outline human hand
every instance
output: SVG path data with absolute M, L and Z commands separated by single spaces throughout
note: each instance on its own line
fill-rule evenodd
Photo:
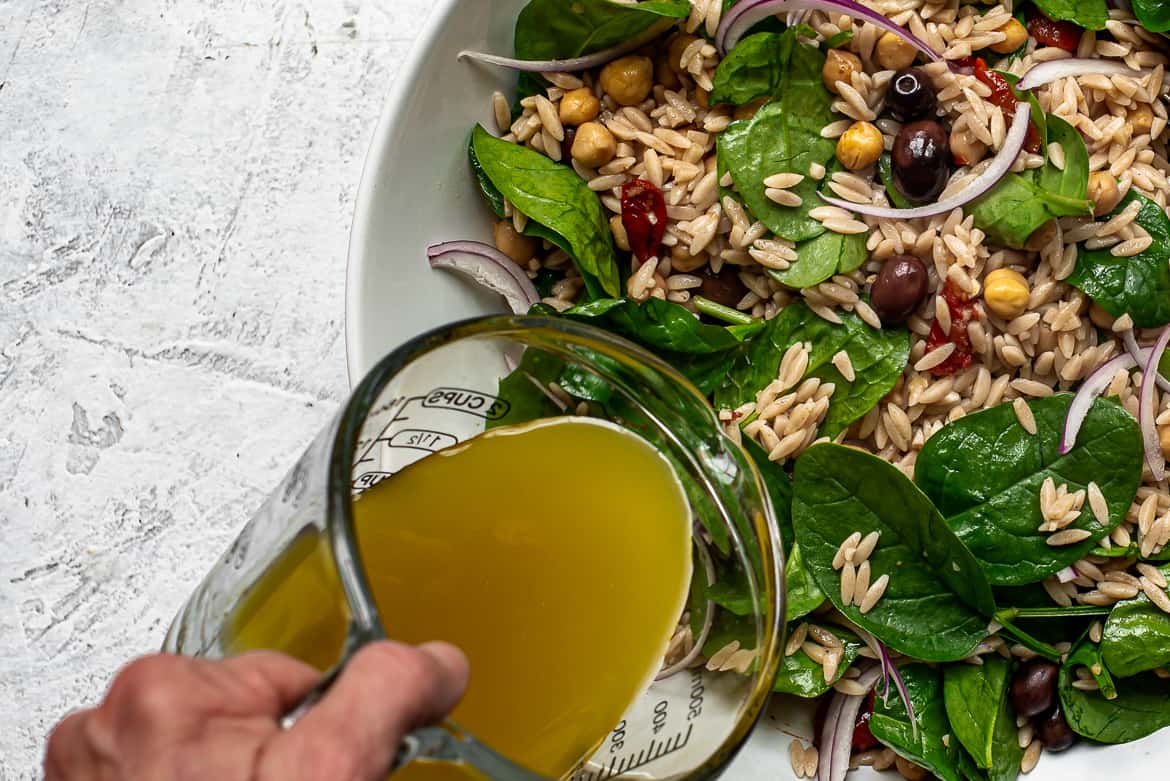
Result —
M 362 647 L 324 697 L 288 730 L 280 728 L 281 717 L 298 703 L 321 677 L 317 670 L 276 652 L 257 652 L 217 661 L 156 654 L 130 662 L 115 678 L 101 706 L 71 714 L 49 736 L 45 760 L 45 781 L 372 781 L 384 777 L 398 749 L 401 737 L 415 728 L 441 719 L 457 704 L 467 686 L 468 665 L 461 651 L 441 642 L 413 647 L 395 642 L 378 642 Z

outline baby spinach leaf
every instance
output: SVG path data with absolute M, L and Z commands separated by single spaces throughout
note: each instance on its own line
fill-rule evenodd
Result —
M 1093 30 L 1103 30 L 1109 18 L 1107 6 L 1105 0 L 1033 0 L 1034 4 L 1046 16 L 1054 20 L 1070 21 L 1086 29 Z
M 821 73 L 825 57 L 817 47 L 797 42 L 794 29 L 774 36 L 780 78 L 775 88 L 776 99 L 764 106 L 750 119 L 733 122 L 717 139 L 717 151 L 720 164 L 729 171 L 739 194 L 754 216 L 778 236 L 794 241 L 810 239 L 825 232 L 823 225 L 807 215 L 820 201 L 816 194 L 818 182 L 807 175 L 812 163 L 828 166 L 834 157 L 835 145 L 833 140 L 820 137 L 821 128 L 833 121 L 831 95 L 823 85 Z M 780 172 L 792 172 L 807 177 L 790 190 L 804 200 L 800 207 L 779 206 L 765 196 L 764 179 Z
M 861 266 L 868 259 L 865 234 L 841 234 L 833 232 L 825 232 L 818 236 L 799 243 L 796 248 L 798 258 L 785 270 L 768 269 L 767 273 L 784 285 L 796 289 L 812 287 L 838 273 L 847 273 Z
M 891 390 L 904 369 L 909 355 L 909 333 L 903 328 L 872 329 L 854 313 L 840 311 L 841 325 L 830 323 L 817 316 L 801 301 L 789 305 L 778 316 L 767 322 L 762 331 L 741 349 L 714 398 L 716 407 L 722 409 L 734 408 L 754 399 L 759 392 L 776 378 L 781 359 L 788 348 L 798 341 L 812 343 L 807 375 L 836 384 L 828 412 L 819 429 L 820 433 L 831 438 L 863 415 Z M 855 381 L 847 382 L 831 363 L 832 357 L 840 350 L 847 351 L 855 371 Z
M 1004 658 L 985 656 L 983 665 L 956 664 L 945 667 L 943 673 L 944 702 L 953 735 L 969 753 L 977 766 L 988 771 L 991 781 L 1017 778 L 1023 753 L 1017 742 L 1015 721 L 1007 695 L 1010 678 L 1010 665 Z
M 518 367 L 505 377 L 501 378 L 498 385 L 498 398 L 508 404 L 507 412 L 497 420 L 488 420 L 485 428 L 491 428 L 526 423 L 537 419 L 556 416 L 564 413 L 541 388 L 558 379 L 565 366 L 562 360 L 539 350 L 525 350 Z
M 901 756 L 928 770 L 944 781 L 967 781 L 972 775 L 965 771 L 964 764 L 970 762 L 952 735 L 949 746 L 942 740 L 949 731 L 942 684 L 939 671 L 924 664 L 909 664 L 898 669 L 914 710 L 917 734 L 900 697 L 875 698 L 873 714 L 869 724 L 873 736 Z
M 799 544 L 795 544 L 789 549 L 785 572 L 787 602 L 786 607 L 786 620 L 793 621 L 812 612 L 825 602 L 825 594 L 821 591 L 803 559 Z
M 1163 0 L 1132 0 L 1131 4 L 1135 16 L 1145 29 L 1154 32 L 1165 32 L 1170 30 L 1170 5 Z
M 1019 425 L 1010 402 L 966 416 L 942 428 L 926 442 L 916 462 L 915 480 L 982 565 L 989 581 L 997 585 L 1019 585 L 1037 581 L 1080 559 L 1122 520 L 1141 480 L 1142 452 L 1140 432 L 1135 420 L 1113 400 L 1096 399 L 1069 454 L 1057 453 L 1062 429 L 1072 396 L 1063 394 L 1028 402 L 1039 430 L 1032 436 Z M 1095 481 L 1108 501 L 1110 525 L 1100 525 L 1086 503 L 1078 519 L 1070 527 L 1092 532 L 1083 543 L 1058 547 L 1047 545 L 1047 533 L 1037 531 L 1044 521 L 1040 508 L 1040 488 L 1047 476 L 1075 491 Z
M 1100 646 L 1102 656 L 1108 669 L 1115 675 L 1125 677 L 1170 663 L 1170 616 L 1152 603 L 1144 593 L 1140 593 L 1137 597 L 1120 602 L 1114 606 L 1104 627 Z M 1170 563 L 1161 567 L 1162 575 L 1170 575 Z
M 1109 558 L 1144 558 L 1149 561 L 1170 561 L 1170 546 L 1157 553 L 1142 557 L 1139 543 L 1131 543 L 1130 545 L 1122 547 L 1115 545 L 1109 548 L 1096 547 L 1091 550 L 1091 555 Z
M 1114 698 L 1108 699 L 1100 692 L 1081 691 L 1072 686 L 1072 681 L 1076 680 L 1075 667 L 1102 665 L 1099 649 L 1090 643 L 1082 642 L 1073 652 L 1061 669 L 1058 688 L 1064 715 L 1071 729 L 1084 737 L 1103 743 L 1119 744 L 1137 740 L 1170 725 L 1170 681 L 1151 674 L 1145 674 L 1117 680 Z M 1102 675 L 1109 675 L 1102 666 Z
M 1131 189 L 1113 212 L 1117 214 L 1136 200 L 1142 204 L 1135 222 L 1153 237 L 1153 243 L 1143 252 L 1131 257 L 1114 257 L 1108 248 L 1092 250 L 1079 247 L 1075 269 L 1066 281 L 1085 293 L 1110 314 L 1117 316 L 1128 313 L 1138 328 L 1156 327 L 1170 322 L 1170 219 L 1157 203 Z
M 1049 160 L 1041 169 L 1006 175 L 989 193 L 974 201 L 970 209 L 976 227 L 984 231 L 993 242 L 1013 247 L 1023 247 L 1029 236 L 1051 219 L 1064 216 L 1092 215 L 1092 203 L 1086 199 L 1088 172 L 1088 154 L 1084 141 L 1072 126 L 1050 113 L 1046 118 L 1045 126 L 1049 142 L 1060 143 L 1066 157 L 1063 170 Z
M 595 52 L 627 41 L 665 19 L 686 17 L 690 11 L 689 0 L 651 0 L 632 5 L 601 0 L 532 0 L 521 11 L 517 18 L 514 35 L 515 54 L 518 59 L 538 60 L 571 58 Z
M 719 64 L 712 79 L 713 86 L 708 99 L 713 104 L 743 105 L 762 97 L 772 97 L 779 94 L 790 55 L 792 37 L 781 33 L 761 32 L 743 38 Z
M 808 448 L 795 463 L 793 519 L 798 544 L 818 585 L 849 619 L 901 653 L 927 661 L 948 661 L 964 658 L 986 635 L 988 621 L 995 608 L 991 590 L 972 554 L 959 542 L 930 502 L 898 468 L 873 455 L 846 446 L 824 443 Z M 870 559 L 873 582 L 883 575 L 890 576 L 886 592 L 874 608 L 864 616 L 854 604 L 846 605 L 840 595 L 840 575 L 831 564 L 840 544 L 855 531 L 864 535 L 876 530 L 882 535 Z
M 513 206 L 563 239 L 568 245 L 567 249 L 590 288 L 591 297 L 596 297 L 603 291 L 613 296 L 619 295 L 620 281 L 616 257 L 607 219 L 598 197 L 571 168 L 554 162 L 533 150 L 495 138 L 477 124 L 472 137 L 474 154 L 482 173 Z
M 834 625 L 830 630 L 842 640 L 844 652 L 833 680 L 829 682 L 824 681 L 824 667 L 812 659 L 802 650 L 783 658 L 772 690 L 808 699 L 817 697 L 828 692 L 831 686 L 842 678 L 845 672 L 856 660 L 864 644 L 855 634 Z
M 690 311 L 675 303 L 651 297 L 641 304 L 629 299 L 602 299 L 565 310 L 561 316 L 598 325 L 628 338 L 655 352 L 661 351 L 699 355 L 725 352 L 741 345 L 744 332 L 702 322 Z
M 892 175 L 892 158 L 888 152 L 884 152 L 879 158 L 877 166 L 878 177 L 884 188 L 888 199 L 894 208 L 906 209 L 915 206 L 894 186 Z

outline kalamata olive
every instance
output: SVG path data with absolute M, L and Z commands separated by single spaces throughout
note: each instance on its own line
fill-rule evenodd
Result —
M 892 116 L 900 122 L 905 122 L 933 116 L 937 103 L 935 92 L 926 75 L 918 68 L 907 68 L 897 72 L 891 82 L 886 95 L 886 102 Z
M 1011 682 L 1010 693 L 1012 704 L 1017 714 L 1027 717 L 1036 716 L 1052 708 L 1056 701 L 1056 689 L 1059 667 L 1046 659 L 1035 658 L 1026 662 L 1016 671 Z
M 884 323 L 900 323 L 907 319 L 919 306 L 927 293 L 928 278 L 926 269 L 922 262 L 915 257 L 907 255 L 895 255 L 887 260 L 871 287 L 870 294 L 870 304 Z
M 736 265 L 725 264 L 719 273 L 712 272 L 709 267 L 704 267 L 700 274 L 702 283 L 698 293 L 703 297 L 715 302 L 734 309 L 739 302 L 748 292 L 739 277 Z
M 1037 717 L 1033 724 L 1036 734 L 1048 751 L 1057 752 L 1067 749 L 1075 742 L 1075 734 L 1071 729 L 1063 715 L 1061 708 L 1059 704 L 1050 711 Z
M 903 126 L 895 138 L 891 155 L 893 180 L 896 187 L 909 200 L 919 202 L 934 200 L 944 188 L 949 175 L 949 157 L 948 136 L 941 124 L 933 120 L 920 120 Z
M 561 143 L 562 161 L 566 163 L 571 160 L 571 151 L 576 135 L 576 128 L 571 126 L 566 126 L 564 129 L 564 137 Z

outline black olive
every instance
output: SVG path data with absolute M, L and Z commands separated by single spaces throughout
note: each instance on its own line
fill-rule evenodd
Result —
M 896 73 L 887 91 L 886 102 L 894 118 L 902 122 L 933 116 L 936 106 L 936 94 L 925 74 L 917 68 L 905 68 Z
M 1052 708 L 1056 701 L 1056 689 L 1059 666 L 1045 659 L 1035 658 L 1024 663 L 1014 674 L 1011 684 L 1010 693 L 1012 704 L 1017 713 L 1026 717 L 1036 716 Z
M 895 186 L 908 200 L 920 202 L 934 200 L 945 187 L 949 174 L 949 157 L 948 136 L 942 125 L 933 120 L 920 120 L 903 126 L 896 137 L 891 154 L 892 176 Z
M 1058 705 L 1050 711 L 1036 718 L 1033 724 L 1037 736 L 1041 741 L 1046 749 L 1053 752 L 1060 752 L 1070 747 L 1075 741 L 1075 735 L 1063 715 L 1060 706 Z
M 563 128 L 564 133 L 564 137 L 561 143 L 562 161 L 567 162 L 572 159 L 571 152 L 572 147 L 577 131 L 576 127 L 567 126 Z
M 697 293 L 703 297 L 715 302 L 734 309 L 748 291 L 740 279 L 736 266 L 729 264 L 725 264 L 719 273 L 714 273 L 706 265 L 701 273 L 702 285 Z
M 870 294 L 870 304 L 884 322 L 899 323 L 907 319 L 919 306 L 927 293 L 928 278 L 926 269 L 922 262 L 915 257 L 907 255 L 895 255 L 887 260 L 871 287 Z

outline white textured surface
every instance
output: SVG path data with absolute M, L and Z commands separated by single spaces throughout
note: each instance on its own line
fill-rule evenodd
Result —
M 386 89 L 431 3 L 426 0 L 0 0 L 0 781 L 37 777 L 45 732 L 68 709 L 94 701 L 123 660 L 155 649 L 184 597 L 341 400 L 346 389 L 342 336 L 345 248 L 362 159 Z

